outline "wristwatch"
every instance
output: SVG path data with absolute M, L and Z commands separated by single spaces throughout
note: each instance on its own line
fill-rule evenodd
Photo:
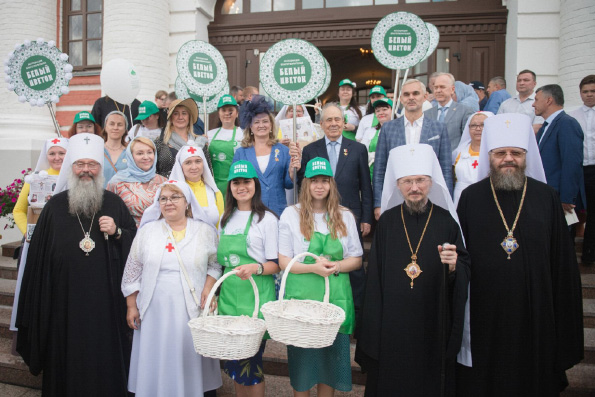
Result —
M 258 263 L 258 268 L 256 274 L 257 275 L 262 275 L 264 271 L 264 265 L 262 263 Z

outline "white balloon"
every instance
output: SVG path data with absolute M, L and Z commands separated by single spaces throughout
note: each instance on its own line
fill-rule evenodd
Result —
M 70 64 L 66 64 L 64 67 L 64 71 L 67 73 L 71 73 L 73 70 L 73 66 Z
M 132 63 L 124 59 L 118 58 L 103 64 L 100 76 L 101 86 L 106 95 L 118 102 L 125 104 L 131 104 L 138 94 L 140 90 L 140 80 L 135 67 Z
M 24 39 L 24 44 L 25 46 L 29 46 L 31 43 L 31 41 L 27 39 L 25 41 Z
M 9 52 L 8 57 L 9 61 L 10 59 L 11 61 L 14 56 L 14 51 L 10 51 L 12 52 Z
M 29 184 L 32 182 L 32 176 L 30 175 L 26 175 L 24 179 L 26 183 L 30 183 Z
M 51 40 L 47 43 L 48 47 L 54 47 L 56 43 L 55 42 L 54 40 Z
M 7 85 L 7 89 L 10 91 L 13 91 L 15 88 L 14 84 L 10 83 Z
M 41 45 L 46 41 L 42 38 L 38 38 L 37 40 L 37 44 Z
M 31 107 L 36 107 L 36 100 L 34 99 L 30 99 L 29 102 L 28 102 Z
M 11 80 L 11 76 L 7 75 L 5 75 L 5 82 L 10 83 L 12 79 Z
M 63 94 L 68 94 L 70 92 L 69 87 L 65 86 L 62 86 L 60 89 Z
M 14 45 L 14 49 L 17 50 L 21 47 L 21 44 L 18 43 Z
M 71 73 L 65 73 L 64 78 L 68 81 L 69 81 L 73 78 L 73 74 Z
M 10 61 L 7 57 L 4 61 L 4 65 L 7 66 L 9 65 Z
M 67 61 L 69 56 L 67 55 L 69 54 L 61 53 L 60 55 L 60 59 L 64 61 Z
M 48 176 L 48 172 L 45 170 L 40 170 L 38 174 L 40 177 L 44 177 Z
M 27 99 L 25 96 L 19 96 L 18 98 L 19 102 L 24 103 L 28 100 Z
M 51 97 L 51 101 L 54 103 L 59 103 L 60 100 L 58 96 L 56 95 L 54 95 Z
M 37 106 L 41 107 L 45 105 L 46 103 L 46 102 L 43 98 L 39 98 L 37 101 Z
M 9 66 L 7 66 L 9 65 L 5 66 L 4 70 L 7 75 L 10 71 L 11 70 Z

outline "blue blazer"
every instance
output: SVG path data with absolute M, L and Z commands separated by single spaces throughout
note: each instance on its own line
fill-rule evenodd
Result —
M 234 155 L 233 162 L 241 160 L 247 160 L 253 165 L 258 175 L 259 181 L 261 186 L 262 198 L 263 203 L 270 209 L 279 216 L 287 206 L 286 195 L 285 189 L 292 189 L 294 185 L 289 175 L 289 169 L 290 159 L 289 150 L 284 144 L 276 143 L 272 148 L 267 167 L 264 173 L 261 172 L 256 156 L 254 147 L 241 147 L 237 149 Z
M 575 204 L 579 210 L 585 208 L 586 202 L 583 171 L 583 145 L 584 135 L 581 127 L 577 120 L 562 111 L 552 122 L 543 136 L 543 126 L 538 133 L 537 140 L 548 185 L 559 191 L 561 203 Z
M 366 223 L 371 224 L 373 216 L 372 199 L 372 188 L 370 178 L 370 173 L 368 163 L 368 152 L 366 146 L 360 143 L 343 137 L 338 160 L 334 177 L 340 195 L 341 205 L 351 210 L 355 217 L 359 228 L 359 223 Z M 298 174 L 298 180 L 300 185 L 304 177 L 305 169 L 308 161 L 316 157 L 321 157 L 329 160 L 326 144 L 326 140 L 323 138 L 309 144 L 303 149 L 301 163 L 301 168 Z
M 404 120 L 405 116 L 397 119 L 384 123 L 381 129 L 376 150 L 373 175 L 374 201 L 374 207 L 381 207 L 381 202 L 384 180 L 389 153 L 394 147 L 406 145 L 406 141 Z M 440 164 L 445 181 L 452 197 L 453 191 L 452 156 L 450 142 L 447 130 L 445 124 L 431 119 L 425 115 L 420 136 L 420 143 L 432 146 Z

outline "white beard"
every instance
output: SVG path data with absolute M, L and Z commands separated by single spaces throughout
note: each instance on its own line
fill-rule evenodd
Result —
M 90 218 L 97 212 L 99 211 L 102 205 L 104 190 L 103 185 L 105 179 L 101 171 L 97 176 L 91 178 L 93 180 L 81 180 L 78 176 L 73 173 L 69 176 L 68 184 L 69 188 L 68 193 L 69 210 L 70 214 L 74 215 L 78 214 Z

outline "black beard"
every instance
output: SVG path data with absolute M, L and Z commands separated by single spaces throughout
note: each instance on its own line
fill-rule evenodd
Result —
M 526 178 L 525 172 L 526 166 L 524 163 L 522 166 L 513 165 L 517 168 L 512 172 L 508 172 L 504 173 L 490 165 L 490 171 L 489 176 L 491 179 L 493 185 L 496 190 L 504 190 L 509 191 L 516 190 L 520 190 L 523 188 Z
M 405 208 L 407 212 L 411 215 L 415 215 L 423 213 L 426 210 L 428 201 L 429 200 L 425 199 L 423 200 L 415 201 L 415 202 L 407 200 L 405 200 L 404 205 Z

